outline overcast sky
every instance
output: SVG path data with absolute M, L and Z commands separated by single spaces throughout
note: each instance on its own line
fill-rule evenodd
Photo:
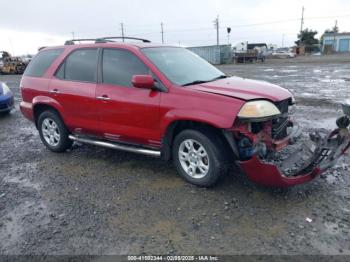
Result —
M 164 37 L 167 44 L 180 44 L 186 46 L 192 46 L 211 45 L 216 43 L 216 34 L 213 24 L 215 17 L 219 14 L 220 26 L 220 43 L 224 44 L 228 42 L 226 30 L 227 25 L 232 28 L 230 42 L 234 45 L 241 41 L 273 43 L 281 47 L 284 37 L 284 46 L 292 46 L 300 29 L 301 6 L 305 6 L 305 17 L 304 28 L 310 28 L 318 31 L 320 36 L 326 28 L 331 28 L 337 18 L 340 31 L 350 31 L 350 0 L 333 0 L 329 1 L 311 0 L 296 0 L 292 1 L 276 0 L 266 0 L 262 1 L 254 0 L 237 1 L 231 0 L 175 0 L 171 1 L 163 0 L 64 0 L 0 0 L 0 50 L 7 50 L 16 55 L 28 53 L 36 53 L 38 47 L 42 46 L 63 44 L 64 40 L 71 39 L 73 31 L 76 38 L 87 37 L 95 37 L 111 35 L 121 35 L 121 28 L 120 23 L 124 23 L 126 35 L 148 38 L 154 42 L 161 42 L 160 23 L 164 22 Z

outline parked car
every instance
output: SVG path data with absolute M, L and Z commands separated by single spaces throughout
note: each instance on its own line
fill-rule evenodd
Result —
M 13 109 L 14 105 L 14 98 L 13 94 L 10 89 L 5 83 L 1 82 L 0 83 L 0 114 L 8 114 Z
M 272 56 L 276 58 L 293 58 L 297 55 L 295 53 L 288 51 L 276 51 L 272 53 Z
M 273 84 L 236 77 L 228 77 L 222 72 L 187 49 L 177 47 L 152 44 L 142 38 L 140 43 L 130 43 L 112 42 L 115 38 L 98 38 L 94 43 L 78 44 L 70 40 L 63 46 L 44 48 L 34 57 L 27 68 L 21 81 L 21 89 L 23 100 L 20 105 L 23 115 L 34 122 L 38 130 L 42 141 L 49 150 L 56 152 L 62 152 L 70 148 L 74 141 L 153 156 L 168 160 L 172 159 L 179 174 L 189 182 L 199 186 L 212 186 L 218 179 L 234 162 L 255 182 L 272 186 L 289 186 L 309 181 L 322 171 L 319 164 L 328 157 L 322 157 L 316 149 L 308 165 L 299 170 L 291 177 L 284 176 L 276 165 L 267 163 L 265 159 L 271 152 L 275 152 L 289 145 L 292 138 L 297 135 L 298 130 L 289 117 L 289 107 L 294 104 L 294 98 L 289 91 Z M 75 41 L 84 42 L 83 38 Z

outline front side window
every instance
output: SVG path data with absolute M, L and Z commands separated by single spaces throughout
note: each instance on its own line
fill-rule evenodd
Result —
M 121 86 L 128 87 L 132 87 L 131 79 L 133 75 L 146 75 L 151 73 L 147 66 L 142 62 L 133 54 L 128 51 L 116 49 L 106 49 L 103 51 L 102 68 L 102 73 L 103 83 L 111 84 Z
M 70 54 L 63 65 L 62 64 L 60 68 L 56 75 L 58 78 L 75 81 L 90 82 L 96 82 L 97 71 L 98 49 L 79 49 Z
M 141 50 L 162 73 L 173 83 L 180 85 L 188 85 L 192 83 L 207 82 L 215 80 L 219 78 L 225 77 L 224 73 L 219 70 L 197 55 L 190 51 L 184 48 L 170 47 L 151 47 L 147 48 L 142 48 Z
M 24 73 L 25 76 L 37 77 L 41 77 L 56 59 L 57 57 L 61 55 L 64 50 L 63 48 L 59 49 L 54 49 L 46 50 L 42 51 L 35 56 L 29 64 L 26 69 Z

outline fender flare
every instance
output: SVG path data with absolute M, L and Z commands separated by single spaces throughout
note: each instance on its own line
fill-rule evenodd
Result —
M 232 114 L 232 118 L 230 119 L 222 115 L 215 114 L 207 111 L 198 110 L 180 109 L 174 109 L 167 112 L 164 116 L 160 126 L 161 134 L 165 135 L 167 130 L 170 125 L 176 121 L 190 121 L 197 122 L 210 125 L 220 129 L 224 129 L 231 128 L 235 120 L 234 114 Z
M 64 108 L 63 107 L 58 101 L 50 97 L 44 96 L 37 96 L 32 100 L 33 110 L 33 114 L 35 111 L 35 107 L 39 105 L 43 105 L 51 107 L 55 109 L 60 115 L 63 121 L 65 120 Z
M 176 109 L 170 111 L 165 115 L 161 124 L 162 143 L 161 154 L 164 160 L 171 160 L 171 147 L 173 135 L 173 132 L 176 126 L 173 124 L 179 121 L 185 121 L 194 122 L 211 126 L 220 130 L 229 129 L 233 124 L 236 118 L 228 119 L 227 117 L 200 110 L 186 110 Z M 225 139 L 227 139 L 225 135 Z

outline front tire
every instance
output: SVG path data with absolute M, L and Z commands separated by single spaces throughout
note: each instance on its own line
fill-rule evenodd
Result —
M 179 174 L 187 181 L 195 185 L 203 187 L 208 187 L 212 186 L 217 182 L 219 178 L 226 170 L 225 161 L 225 157 L 223 147 L 221 146 L 219 137 L 209 131 L 200 131 L 187 129 L 183 131 L 176 136 L 173 146 L 173 158 L 174 164 Z
M 40 114 L 38 121 L 38 126 L 40 137 L 45 146 L 50 150 L 54 152 L 64 152 L 72 146 L 73 141 L 68 138 L 69 132 L 61 118 L 55 111 L 48 110 L 50 111 L 45 111 Z

